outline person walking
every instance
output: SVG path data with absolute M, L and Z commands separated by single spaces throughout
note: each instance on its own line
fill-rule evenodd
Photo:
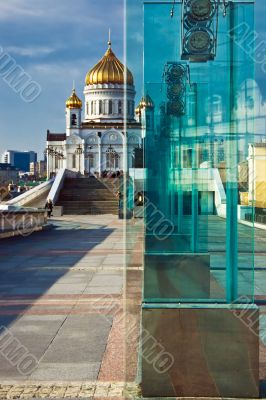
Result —
M 48 214 L 49 219 L 52 215 L 53 207 L 53 203 L 51 199 L 48 199 L 48 200 L 45 205 L 45 209 L 47 209 L 48 213 Z

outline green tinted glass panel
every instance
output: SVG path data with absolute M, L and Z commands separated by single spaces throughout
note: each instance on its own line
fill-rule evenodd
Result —
M 249 147 L 254 139 L 252 96 L 254 89 L 253 80 L 254 74 L 251 54 L 253 33 L 253 6 L 251 2 L 229 2 L 225 11 L 222 4 L 213 10 L 209 22 L 195 23 L 190 15 L 185 14 L 184 5 L 177 1 L 171 18 L 172 3 L 148 2 L 144 3 L 144 80 L 143 91 L 146 101 L 141 110 L 141 118 L 145 128 L 144 151 L 145 155 L 144 214 L 144 301 L 148 303 L 187 302 L 253 302 L 254 279 L 253 227 L 241 224 L 239 219 L 242 212 L 253 215 L 252 198 L 244 210 L 240 205 L 241 192 L 245 190 L 241 185 L 241 168 L 245 168 Z M 128 0 L 128 42 L 127 51 L 130 59 L 131 44 L 130 37 L 136 34 L 132 12 L 133 2 Z M 240 42 L 244 34 L 250 34 L 249 49 Z

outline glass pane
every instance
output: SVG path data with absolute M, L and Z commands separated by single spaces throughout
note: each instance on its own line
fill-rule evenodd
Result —
M 146 2 L 144 6 L 144 102 L 141 108 L 141 119 L 146 128 L 144 141 L 145 155 L 144 215 L 145 227 L 144 282 L 144 302 L 253 302 L 254 279 L 253 227 L 240 223 L 241 214 L 248 214 L 253 222 L 253 198 L 249 193 L 249 203 L 244 207 L 240 203 L 241 194 L 246 189 L 241 184 L 241 175 L 247 166 L 247 158 L 254 138 L 253 117 L 254 75 L 252 57 L 241 44 L 242 34 L 249 34 L 249 45 L 252 52 L 253 20 L 253 4 L 249 2 L 231 2 L 225 11 L 222 4 L 214 10 L 209 26 L 198 25 L 191 30 L 191 22 L 184 13 L 184 9 L 178 1 L 171 18 L 172 3 Z M 137 34 L 131 11 L 136 2 L 128 0 L 128 55 L 131 51 L 131 36 Z

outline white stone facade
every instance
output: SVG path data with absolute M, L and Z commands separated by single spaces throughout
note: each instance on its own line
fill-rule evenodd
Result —
M 128 120 L 134 120 L 135 108 L 135 91 L 133 86 L 126 88 L 126 97 L 125 94 L 125 86 L 118 84 L 95 84 L 93 85 L 86 85 L 84 90 L 85 100 L 85 120 L 87 121 L 94 120 L 92 121 L 102 122 L 106 121 L 121 122 L 121 121 L 126 113 Z
M 119 129 L 112 128 L 99 131 L 98 128 L 93 130 L 81 129 L 80 132 L 73 132 L 63 140 L 57 140 L 47 141 L 48 149 L 52 150 L 50 154 L 47 154 L 48 176 L 52 173 L 56 173 L 60 168 L 64 168 L 85 174 L 92 174 L 97 171 L 100 175 L 104 170 L 111 171 L 125 171 L 133 167 L 134 149 L 142 146 L 141 132 L 139 128 L 129 129 L 126 135 Z M 111 146 L 112 150 L 108 152 Z M 57 157 L 55 152 L 58 153 Z

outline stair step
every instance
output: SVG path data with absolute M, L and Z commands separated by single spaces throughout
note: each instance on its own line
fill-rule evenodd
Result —
M 64 187 L 62 188 L 56 205 L 63 206 L 63 214 L 92 214 L 94 215 L 99 214 L 111 214 L 118 215 L 119 203 L 116 193 L 119 188 L 119 180 L 101 179 L 99 180 L 95 178 L 67 178 L 64 183 Z
M 96 207 L 103 206 L 118 206 L 119 203 L 114 201 L 59 201 L 60 205 L 64 205 L 81 206 L 98 206 Z

